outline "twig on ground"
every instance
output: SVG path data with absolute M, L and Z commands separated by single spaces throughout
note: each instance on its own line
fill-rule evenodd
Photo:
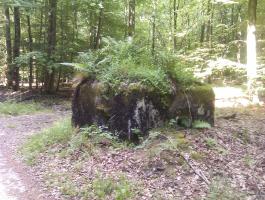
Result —
M 189 157 L 189 155 L 185 154 L 187 155 L 183 155 L 183 154 L 179 152 L 179 154 L 191 168 L 201 179 L 202 177 L 202 179 L 208 186 L 210 183 L 210 182 L 202 171 L 194 166 L 192 163 L 192 161 Z

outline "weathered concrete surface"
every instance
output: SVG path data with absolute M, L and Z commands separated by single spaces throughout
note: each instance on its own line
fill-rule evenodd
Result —
M 160 94 L 156 91 L 151 91 L 143 87 L 138 83 L 134 83 L 127 85 L 126 89 L 114 94 L 112 93 L 110 88 L 97 81 L 87 80 L 78 85 L 74 93 L 72 108 L 73 114 L 72 118 L 74 126 L 81 126 L 95 124 L 105 127 L 118 135 L 122 138 L 133 139 L 131 140 L 137 139 L 137 134 L 141 133 L 141 134 L 145 135 L 149 129 L 161 126 L 170 119 L 175 119 L 179 120 L 183 118 L 188 118 L 191 124 L 195 120 L 201 120 L 209 122 L 212 126 L 214 123 L 214 102 L 215 98 L 214 93 L 211 87 L 206 85 L 197 86 L 185 91 L 179 90 L 174 92 L 176 94 Z

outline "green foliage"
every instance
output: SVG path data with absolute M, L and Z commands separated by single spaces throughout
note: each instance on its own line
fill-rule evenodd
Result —
M 124 200 L 131 199 L 133 196 L 133 185 L 124 177 L 119 177 L 118 181 L 112 178 L 101 178 L 99 177 L 93 181 L 93 189 L 95 193 L 96 196 L 100 199 L 107 199 L 111 197 L 114 199 L 119 200 Z
M 195 80 L 191 72 L 187 71 L 185 66 L 178 62 L 177 58 L 172 55 L 167 57 L 161 54 L 157 55 L 154 59 L 151 55 L 146 46 L 142 46 L 139 44 L 131 43 L 120 41 L 118 42 L 110 38 L 104 38 L 104 47 L 97 51 L 91 51 L 87 53 L 81 53 L 77 59 L 77 63 L 61 63 L 65 65 L 72 66 L 77 70 L 85 72 L 89 76 L 95 77 L 97 79 L 106 84 L 116 92 L 124 85 L 128 85 L 131 83 L 139 83 L 150 90 L 153 90 L 163 94 L 168 94 L 172 92 L 172 81 L 180 88 L 184 88 L 188 85 L 190 85 L 195 82 Z
M 205 139 L 205 143 L 208 148 L 216 151 L 221 154 L 227 154 L 228 152 L 228 150 L 224 148 L 219 144 L 217 140 L 213 138 L 208 137 L 206 138 Z
M 74 132 L 74 129 L 71 124 L 71 120 L 67 118 L 55 123 L 53 126 L 42 131 L 38 134 L 31 136 L 27 142 L 21 147 L 21 151 L 24 158 L 28 164 L 34 164 L 39 154 L 49 149 L 52 145 L 57 144 L 64 144 L 68 142 Z
M 248 130 L 246 129 L 244 129 L 240 131 L 236 133 L 235 132 L 235 136 L 241 140 L 242 140 L 243 143 L 246 144 L 250 143 L 251 141 L 250 135 Z
M 122 149 L 128 147 L 129 147 L 133 144 L 128 143 L 127 141 L 123 141 L 118 138 L 115 134 L 106 130 L 105 131 L 103 127 L 100 127 L 96 125 L 90 125 L 92 126 L 84 127 L 80 128 L 79 135 L 77 139 L 77 144 L 80 144 L 81 142 L 81 146 L 85 146 L 89 148 L 91 150 L 93 150 L 91 146 L 95 147 L 94 150 L 96 149 L 97 145 L 101 145 L 103 146 L 112 148 L 117 149 Z M 83 141 L 85 140 L 84 144 L 83 145 Z
M 145 139 L 142 143 L 136 147 L 136 149 L 140 149 L 144 148 L 147 149 L 151 157 L 156 156 L 160 154 L 164 151 L 185 151 L 189 150 L 191 145 L 190 141 L 186 139 L 184 134 L 180 132 L 176 132 L 176 130 L 172 131 L 172 129 L 167 129 L 162 128 L 164 129 L 151 131 L 150 130 L 149 137 Z
M 203 153 L 194 151 L 192 153 L 191 151 L 191 155 L 190 153 L 192 159 L 195 160 L 200 160 L 204 159 L 205 155 Z
M 178 125 L 180 125 L 182 127 L 186 128 L 190 128 L 192 123 L 192 120 L 190 118 L 186 117 L 180 117 L 178 120 Z
M 27 65 L 29 62 L 30 58 L 34 59 L 36 65 L 37 64 L 43 66 L 48 62 L 47 54 L 43 52 L 36 51 L 27 53 L 21 55 L 15 59 L 15 63 L 19 65 Z
M 33 102 L 22 103 L 10 102 L 0 102 L 0 116 L 1 114 L 6 115 L 18 115 L 33 114 L 38 112 L 42 112 L 47 111 L 45 112 L 49 111 L 41 105 L 37 103 Z
M 192 128 L 197 129 L 207 129 L 211 128 L 211 125 L 207 122 L 199 120 L 195 120 L 192 124 Z
M 171 151 L 178 150 L 187 150 L 190 146 L 190 142 L 185 138 L 178 138 L 168 137 L 168 140 L 167 141 L 160 144 L 161 149 L 166 150 L 173 150 Z
M 213 148 L 214 148 L 218 145 L 216 140 L 212 138 L 206 138 L 205 141 L 207 147 L 212 149 Z
M 89 154 L 94 152 L 94 145 L 92 144 L 87 136 L 88 135 L 83 134 L 83 132 L 79 132 L 75 134 L 74 134 L 69 140 L 67 147 L 61 152 L 61 156 L 65 157 L 66 156 L 70 154 L 73 154 L 78 151 L 87 152 Z
M 243 161 L 248 167 L 252 167 L 255 163 L 255 159 L 250 155 L 246 154 L 248 155 L 246 155 L 243 157 Z

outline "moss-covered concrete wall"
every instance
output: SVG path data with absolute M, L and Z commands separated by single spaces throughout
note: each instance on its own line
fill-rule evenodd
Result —
M 149 129 L 161 126 L 170 119 L 179 119 L 184 117 L 188 118 L 191 122 L 195 120 L 201 120 L 209 122 L 212 126 L 214 123 L 214 92 L 210 86 L 201 84 L 186 90 L 178 90 L 173 93 L 175 94 L 161 94 L 158 92 L 153 90 L 151 91 L 137 83 L 133 83 L 126 85 L 118 92 L 113 95 L 112 89 L 96 80 L 87 80 L 80 83 L 76 88 L 73 99 L 73 117 L 72 117 L 74 125 L 79 126 L 83 126 L 87 124 L 96 124 L 105 127 L 122 138 L 126 138 L 132 140 L 136 140 L 140 131 L 144 136 L 148 131 Z

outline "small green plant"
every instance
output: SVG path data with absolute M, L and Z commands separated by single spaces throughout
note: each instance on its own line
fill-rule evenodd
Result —
M 218 146 L 217 141 L 213 138 L 206 138 L 205 141 L 207 147 L 211 149 L 216 148 Z
M 68 143 L 68 145 L 66 149 L 63 149 L 67 152 L 62 153 L 62 157 L 64 153 L 65 154 L 64 156 L 74 153 L 76 151 L 80 151 L 85 152 L 92 153 L 94 149 L 94 145 L 90 142 L 89 138 L 82 132 L 78 132 L 78 133 L 73 135 Z
M 241 131 L 236 134 L 236 135 L 239 139 L 243 141 L 244 144 L 247 144 L 251 142 L 250 134 L 249 134 L 248 130 L 245 129 Z
M 190 128 L 192 125 L 192 120 L 190 118 L 186 117 L 180 117 L 178 120 L 178 125 L 180 125 L 182 127 L 186 128 Z
M 200 120 L 195 120 L 192 124 L 192 128 L 197 129 L 207 129 L 211 128 L 211 125 L 207 122 Z
M 168 123 L 169 127 L 175 128 L 177 125 L 177 120 L 175 119 L 171 119 Z
M 109 146 L 111 146 L 115 148 L 122 148 L 127 147 L 128 144 L 126 142 L 120 141 L 118 137 L 114 134 L 108 131 L 106 131 L 96 125 L 92 125 L 90 126 L 81 128 L 80 131 L 81 134 L 86 136 L 91 143 L 95 145 L 102 143 L 104 143 Z
M 96 196 L 100 199 L 107 199 L 111 197 L 116 200 L 125 200 L 129 199 L 133 197 L 133 187 L 131 183 L 124 177 L 121 177 L 117 180 L 116 180 L 112 178 L 101 178 L 97 177 L 92 184 L 93 190 Z
M 255 161 L 250 155 L 246 155 L 243 159 L 243 162 L 249 167 L 253 166 L 255 162 Z
M 230 183 L 226 180 L 224 179 L 218 178 L 212 182 L 210 186 L 206 200 L 241 200 L 246 199 L 246 195 L 238 190 L 238 189 L 232 187 Z
M 39 104 L 34 102 L 23 103 L 9 102 L 0 102 L 0 114 L 7 115 L 15 115 L 13 116 L 20 115 L 31 114 L 43 111 L 47 111 L 49 110 L 45 108 Z
M 54 171 L 48 171 L 45 175 L 46 183 L 47 187 L 52 188 L 58 188 L 62 195 L 69 197 L 67 199 L 70 197 L 75 197 L 79 195 L 79 190 L 80 188 L 76 185 L 74 180 L 72 178 L 71 173 L 67 172 L 64 172 L 58 173 Z
M 160 144 L 161 148 L 165 150 L 187 150 L 189 147 L 190 146 L 190 142 L 185 138 L 176 138 L 168 137 L 168 140 L 167 141 Z
M 34 164 L 38 155 L 43 152 L 47 150 L 51 146 L 55 144 L 65 144 L 69 141 L 71 137 L 74 132 L 74 129 L 71 124 L 71 120 L 68 118 L 55 123 L 53 126 L 42 131 L 38 134 L 34 135 L 31 137 L 29 139 L 21 148 L 21 151 L 25 159 L 28 164 Z
M 208 148 L 216 151 L 221 154 L 226 155 L 229 151 L 218 143 L 216 139 L 212 138 L 208 138 L 210 137 L 206 138 L 205 139 L 205 143 Z
M 135 149 L 140 149 L 145 148 L 151 144 L 152 144 L 152 143 L 155 139 L 161 135 L 161 132 L 157 131 L 150 131 L 148 138 L 144 140 L 141 144 L 135 147 Z
M 63 181 L 65 182 L 60 183 L 60 190 L 63 195 L 68 195 L 66 196 L 74 197 L 78 195 L 78 191 L 75 185 L 72 181 L 68 180 Z
M 195 160 L 202 160 L 205 156 L 203 153 L 194 151 L 192 153 L 191 151 L 191 155 L 190 153 L 192 159 Z

